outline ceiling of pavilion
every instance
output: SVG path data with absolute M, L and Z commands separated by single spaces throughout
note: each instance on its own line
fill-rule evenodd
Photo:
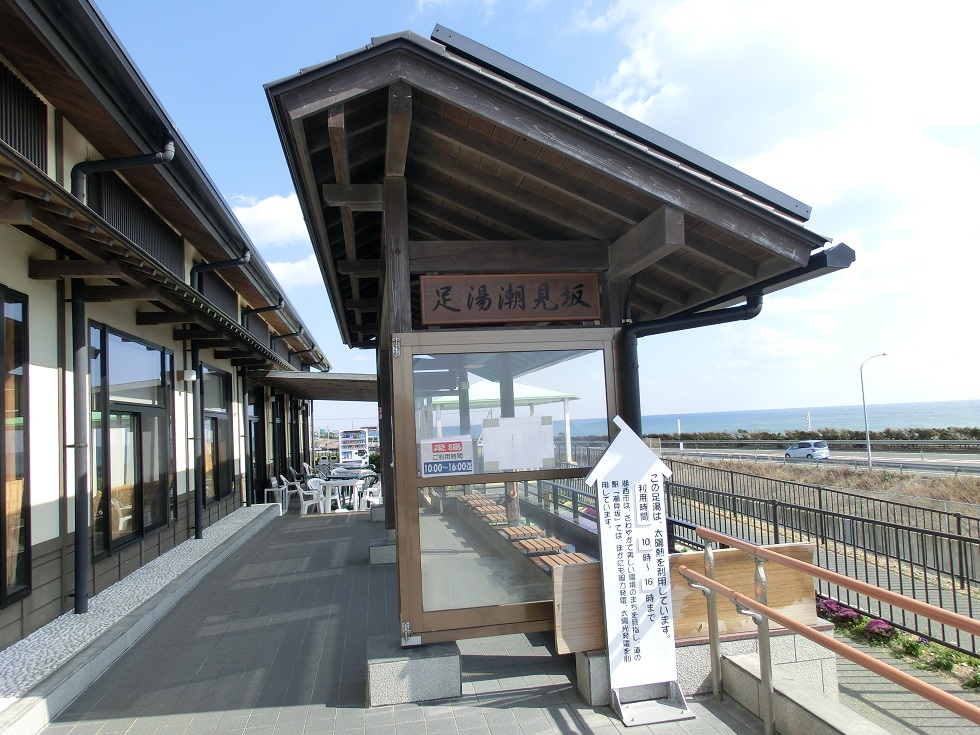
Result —
M 812 267 L 811 254 L 828 240 L 803 228 L 810 208 L 778 191 L 440 26 L 430 40 L 409 32 L 375 39 L 366 47 L 266 87 L 341 334 L 349 345 L 367 347 L 376 345 L 384 264 L 385 177 L 404 176 L 407 192 L 413 330 L 422 329 L 418 285 L 420 274 L 597 272 L 604 291 L 612 285 L 629 293 L 633 321 L 657 320 L 729 303 L 750 291 L 769 291 L 823 272 Z M 619 325 L 626 314 L 604 314 L 606 324 Z M 837 267 L 847 267 L 854 256 L 848 247 L 845 253 Z

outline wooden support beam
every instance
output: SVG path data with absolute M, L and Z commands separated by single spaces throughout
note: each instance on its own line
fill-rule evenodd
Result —
M 553 199 L 521 187 L 480 168 L 462 165 L 459 160 L 434 150 L 416 150 L 416 158 L 420 164 L 419 169 L 423 171 L 428 169 L 448 175 L 468 184 L 482 192 L 489 192 L 514 203 L 514 207 L 521 207 L 534 217 L 557 228 L 571 228 L 585 236 L 600 239 L 608 237 L 613 228 L 592 216 L 561 206 Z M 413 159 L 413 171 L 415 171 L 415 159 Z M 620 228 L 617 222 L 614 229 Z
M 23 172 L 18 169 L 4 165 L 0 165 L 0 177 L 20 182 L 23 176 Z
M 136 312 L 136 321 L 137 325 L 154 325 L 184 323 L 198 323 L 200 318 L 198 314 L 191 314 L 169 311 L 163 312 Z
M 708 258 L 725 267 L 736 271 L 746 277 L 753 279 L 758 275 L 758 263 L 754 260 L 744 256 L 720 244 L 691 231 L 687 233 L 686 247 Z
M 199 338 L 192 340 L 193 345 L 201 349 L 206 349 L 218 347 L 226 347 L 235 340 L 229 336 L 227 337 Z
M 417 189 L 435 198 L 449 202 L 466 211 L 473 217 L 486 217 L 502 224 L 512 231 L 516 239 L 541 240 L 561 239 L 564 234 L 560 228 L 533 221 L 526 217 L 518 220 L 514 218 L 514 209 L 493 203 L 485 197 L 458 190 L 447 184 L 430 177 L 413 179 L 413 190 Z
M 389 86 L 385 165 L 385 176 L 404 176 L 407 158 L 412 119 L 412 88 L 402 82 L 397 82 Z
M 390 176 L 385 178 L 384 246 L 383 255 L 385 270 L 382 295 L 383 303 L 382 318 L 387 334 L 412 331 L 411 313 L 407 191 L 405 178 Z
M 682 289 L 676 287 L 672 285 L 656 281 L 647 277 L 637 284 L 636 289 L 637 293 L 643 294 L 649 296 L 681 306 L 686 306 L 690 301 L 690 294 Z
M 379 259 L 363 259 L 355 261 L 343 260 L 337 262 L 337 273 L 344 275 L 363 277 L 380 277 L 382 270 L 382 261 Z
M 457 240 L 453 241 L 410 241 L 410 270 L 411 274 L 437 273 L 515 273 L 602 272 L 608 268 L 608 242 L 599 240 L 569 241 L 554 240 L 538 241 L 513 240 L 476 241 Z
M 685 236 L 684 214 L 681 210 L 665 205 L 658 209 L 615 241 L 609 248 L 609 266 L 602 277 L 604 281 L 614 279 L 629 278 L 649 267 L 667 255 L 684 246 Z
M 135 286 L 87 286 L 85 290 L 85 302 L 141 301 L 153 301 L 159 299 L 161 295 L 159 290 L 155 288 L 147 288 Z
M 232 367 L 242 367 L 264 369 L 271 369 L 271 362 L 268 360 L 263 360 L 260 358 L 255 358 L 249 357 L 247 358 L 232 358 L 230 362 Z
M 87 260 L 42 260 L 31 258 L 29 262 L 29 275 L 30 279 L 44 280 L 93 277 L 108 278 L 117 278 L 121 276 L 121 270 L 119 261 L 112 260 L 103 262 Z
M 215 336 L 216 332 L 208 328 L 201 326 L 192 326 L 185 328 L 177 328 L 173 330 L 173 339 L 177 341 L 181 341 L 211 337 Z
M 347 300 L 344 304 L 346 310 L 352 311 L 373 312 L 378 312 L 380 307 L 379 299 L 375 298 L 373 299 Z
M 328 206 L 347 206 L 353 211 L 381 211 L 383 207 L 383 194 L 381 185 L 367 184 L 324 184 L 321 188 L 324 204 Z
M 718 293 L 718 285 L 715 279 L 702 271 L 687 266 L 682 263 L 675 261 L 668 261 L 664 260 L 657 263 L 657 269 L 680 280 L 681 280 L 710 295 L 714 295 Z
M 222 359 L 241 360 L 246 359 L 255 360 L 260 359 L 255 356 L 255 353 L 249 350 L 221 350 L 215 349 L 213 355 L 215 359 Z
M 0 204 L 0 224 L 29 226 L 33 221 L 33 204 L 27 200 L 21 199 L 14 199 L 10 203 L 4 204 Z

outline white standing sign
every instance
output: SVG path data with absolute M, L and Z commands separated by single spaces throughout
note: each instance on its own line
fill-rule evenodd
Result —
M 671 599 L 664 482 L 672 472 L 618 415 L 614 420 L 621 430 L 587 478 L 585 484 L 596 485 L 602 580 L 611 690 L 677 680 Z

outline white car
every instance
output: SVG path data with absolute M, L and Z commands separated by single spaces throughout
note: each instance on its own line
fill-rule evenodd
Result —
M 827 459 L 831 456 L 826 440 L 808 440 L 797 442 L 788 447 L 785 453 L 786 458 Z

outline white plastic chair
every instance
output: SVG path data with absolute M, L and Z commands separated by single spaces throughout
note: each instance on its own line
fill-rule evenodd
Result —
M 325 498 L 322 486 L 322 481 L 316 478 L 312 478 L 306 482 L 306 488 L 301 488 L 299 492 L 300 506 L 300 514 L 304 515 L 308 513 L 312 507 L 316 506 L 320 513 L 325 513 Z
M 373 506 L 383 504 L 383 498 L 382 487 L 378 475 L 369 476 L 364 479 L 364 485 L 362 488 L 362 504 L 365 510 L 369 510 Z
M 280 474 L 281 485 L 285 488 L 284 495 L 284 512 L 288 509 L 291 497 L 295 496 L 300 499 L 302 490 L 302 484 L 298 481 L 288 481 L 284 475 Z
M 270 478 L 270 487 L 265 489 L 265 502 L 268 503 L 270 494 L 271 493 L 274 501 L 281 505 L 285 513 L 286 507 L 284 504 L 285 496 L 285 487 L 279 486 L 277 478 L 274 476 Z

